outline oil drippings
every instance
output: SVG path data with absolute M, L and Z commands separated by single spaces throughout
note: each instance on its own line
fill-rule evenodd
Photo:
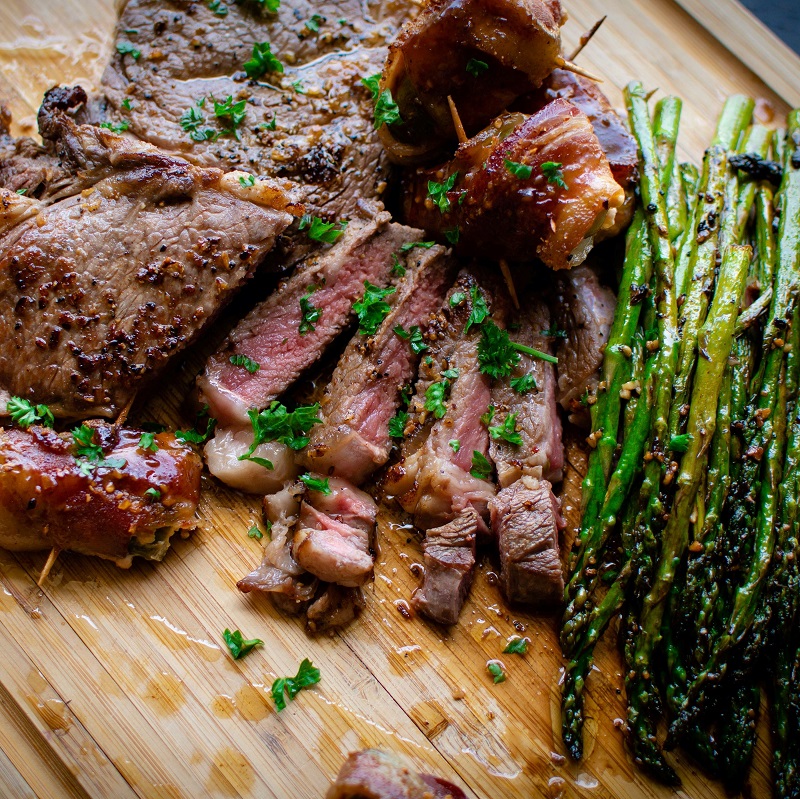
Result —
M 160 715 L 165 716 L 175 713 L 186 701 L 183 681 L 173 674 L 161 671 L 158 675 L 148 680 L 145 690 L 142 696 L 143 700 L 155 711 Z
M 50 698 L 43 700 L 34 695 L 27 695 L 27 699 L 44 723 L 52 730 L 57 733 L 66 733 L 72 725 L 73 721 L 66 704 L 61 699 Z
M 220 792 L 233 797 L 251 795 L 252 789 L 255 783 L 255 775 L 253 767 L 248 759 L 240 752 L 230 747 L 225 747 L 215 754 L 206 786 L 210 794 Z

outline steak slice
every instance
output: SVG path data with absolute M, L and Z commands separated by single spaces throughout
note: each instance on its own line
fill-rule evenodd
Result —
M 423 542 L 424 574 L 422 582 L 412 595 L 412 607 L 434 621 L 447 625 L 455 624 L 470 588 L 474 574 L 476 535 L 481 521 L 476 511 L 468 506 L 451 521 L 439 527 L 429 529 Z
M 366 605 L 365 597 L 361 588 L 348 588 L 332 583 L 325 586 L 322 592 L 307 609 L 307 627 L 310 633 L 314 634 L 335 628 L 343 627 L 358 616 Z
M 122 568 L 130 567 L 134 555 L 161 561 L 175 531 L 195 528 L 194 514 L 199 500 L 202 463 L 194 451 L 167 432 L 155 435 L 156 451 L 140 448 L 141 431 L 114 427 L 97 421 L 90 424 L 92 444 L 101 448 L 102 454 L 93 467 L 86 458 L 79 456 L 72 437 L 44 427 L 0 430 L 0 546 L 15 552 L 56 548 L 112 560 Z
M 389 213 L 381 212 L 370 221 L 354 220 L 335 244 L 311 257 L 265 301 L 255 307 L 234 329 L 225 345 L 208 360 L 204 373 L 197 379 L 201 397 L 223 426 L 248 426 L 247 409 L 265 407 L 285 391 L 325 350 L 352 318 L 352 305 L 363 293 L 365 280 L 382 287 L 389 283 L 393 256 L 403 244 L 417 240 L 422 231 L 391 223 Z M 300 332 L 304 316 L 300 301 L 304 298 L 322 313 L 318 320 Z M 258 371 L 252 372 L 229 363 L 231 356 L 245 356 L 259 365 Z
M 39 184 L 42 200 L 0 187 L 0 395 L 17 395 L 48 406 L 60 417 L 116 416 L 146 382 L 157 376 L 169 359 L 194 341 L 234 293 L 249 278 L 291 220 L 291 199 L 284 186 L 272 181 L 256 181 L 253 186 L 242 186 L 237 173 L 223 173 L 220 169 L 196 167 L 184 160 L 99 128 L 75 124 L 66 111 L 51 106 L 44 129 L 50 151 L 75 170 L 71 181 L 55 174 Z
M 603 352 L 608 340 L 616 305 L 616 298 L 611 290 L 601 285 L 595 271 L 590 266 L 582 266 L 558 276 L 556 284 L 556 295 L 552 305 L 554 318 L 559 327 L 566 331 L 567 337 L 560 341 L 557 350 L 558 362 L 558 386 L 557 399 L 566 410 L 573 412 L 581 411 L 580 399 L 596 380 L 603 358 Z
M 493 415 L 491 425 L 498 426 L 514 413 L 516 431 L 523 442 L 516 446 L 501 437 L 491 437 L 490 453 L 497 470 L 499 486 L 505 488 L 526 474 L 556 482 L 561 481 L 563 462 L 562 430 L 556 400 L 555 372 L 552 364 L 542 359 L 523 354 L 512 378 L 530 376 L 534 381 L 533 388 L 522 393 L 512 387 L 510 379 L 493 381 L 491 392 Z M 551 348 L 546 333 L 550 327 L 550 317 L 546 306 L 535 297 L 528 296 L 523 299 L 523 310 L 515 314 L 513 338 L 516 342 L 549 354 Z
M 543 606 L 551 606 L 562 601 L 564 586 L 559 550 L 558 533 L 564 526 L 557 500 L 548 481 L 524 475 L 520 480 L 503 489 L 490 502 L 492 526 L 497 536 L 501 562 L 501 585 L 507 599 L 511 602 L 527 603 Z
M 408 342 L 394 331 L 398 328 L 407 332 L 426 328 L 432 314 L 440 309 L 453 274 L 453 262 L 445 248 L 436 246 L 428 250 L 414 249 L 407 258 L 405 275 L 398 282 L 396 292 L 385 298 L 392 308 L 373 336 L 355 335 L 342 356 L 322 398 L 322 423 L 311 429 L 309 446 L 300 454 L 302 463 L 314 471 L 346 478 L 359 485 L 388 460 L 392 444 L 389 434 L 389 423 L 401 402 L 401 391 L 413 378 L 419 358 Z

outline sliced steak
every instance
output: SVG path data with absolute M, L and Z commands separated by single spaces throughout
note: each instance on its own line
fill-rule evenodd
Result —
M 385 298 L 392 308 L 373 336 L 355 335 L 342 356 L 322 399 L 322 424 L 314 427 L 310 434 L 310 444 L 301 455 L 302 462 L 311 469 L 326 474 L 334 474 L 359 484 L 388 460 L 391 447 L 389 423 L 401 402 L 401 390 L 412 381 L 419 358 L 409 342 L 394 331 L 399 328 L 407 332 L 426 328 L 431 316 L 441 308 L 447 288 L 452 282 L 454 264 L 445 248 L 436 246 L 428 250 L 413 249 L 406 260 L 406 273 L 398 282 L 396 292 Z
M 559 276 L 556 285 L 556 294 L 552 307 L 555 323 L 566 332 L 566 337 L 560 341 L 557 350 L 558 362 L 558 388 L 557 399 L 566 410 L 574 412 L 581 409 L 579 400 L 596 379 L 602 362 L 604 348 L 607 343 L 616 308 L 616 298 L 611 290 L 601 285 L 596 273 L 590 266 L 582 266 Z
M 490 502 L 492 525 L 498 539 L 501 563 L 501 585 L 508 601 L 546 606 L 551 606 L 562 601 L 564 587 L 560 556 L 558 535 L 564 524 L 560 514 L 559 504 L 548 481 L 524 475 L 520 480 L 505 488 Z
M 363 293 L 365 280 L 382 287 L 389 282 L 394 255 L 404 243 L 418 240 L 421 231 L 389 223 L 389 213 L 382 212 L 369 222 L 354 220 L 335 244 L 310 258 L 268 298 L 239 323 L 224 346 L 209 359 L 205 371 L 198 379 L 198 386 L 203 399 L 223 426 L 248 425 L 247 409 L 265 407 L 287 389 L 305 369 L 315 362 L 352 318 L 352 305 Z M 309 326 L 303 326 L 303 297 L 314 307 L 322 311 L 321 316 Z M 230 363 L 231 356 L 245 356 L 260 366 L 254 373 Z
M 307 609 L 307 629 L 313 634 L 319 633 L 331 629 L 345 626 L 359 615 L 366 605 L 365 597 L 361 588 L 348 588 L 332 583 L 325 586 L 322 592 Z
M 425 569 L 422 583 L 412 594 L 412 605 L 415 609 L 436 622 L 447 625 L 455 624 L 472 583 L 475 564 L 476 535 L 481 521 L 473 507 L 468 507 L 447 524 L 427 530 L 423 548 L 424 565 Z
M 313 212 L 332 218 L 351 218 L 360 199 L 379 197 L 386 185 L 386 162 L 373 127 L 373 102 L 361 79 L 380 71 L 389 40 L 414 7 L 409 3 L 364 3 L 352 0 L 319 4 L 301 0 L 283 0 L 276 15 L 254 2 L 211 4 L 169 0 L 129 0 L 122 14 L 117 32 L 116 53 L 103 78 L 102 87 L 109 104 L 109 119 L 128 122 L 132 134 L 205 165 L 223 164 L 267 176 L 291 177 L 304 187 L 303 199 Z M 285 73 L 271 71 L 251 81 L 244 70 L 256 44 L 270 43 L 273 53 L 285 66 Z M 228 99 L 245 102 L 243 121 L 234 125 L 231 117 L 215 119 L 213 102 Z M 189 111 L 199 120 L 193 130 L 180 120 Z
M 128 568 L 136 555 L 157 561 L 164 557 L 173 532 L 196 527 L 194 516 L 199 499 L 202 463 L 192 449 L 165 432 L 155 436 L 156 451 L 140 448 L 142 431 L 114 427 L 94 421 L 89 427 L 91 443 L 103 451 L 92 462 L 80 455 L 70 434 L 59 434 L 45 427 L 0 430 L 0 547 L 16 551 L 51 549 L 66 550 L 113 560 L 120 567 Z
M 0 392 L 47 404 L 58 417 L 116 416 L 143 385 L 158 374 L 170 358 L 190 344 L 251 275 L 291 220 L 291 197 L 275 181 L 256 181 L 253 186 L 242 186 L 238 174 L 194 165 L 96 127 L 76 124 L 64 110 L 53 109 L 43 132 L 52 151 L 63 155 L 63 163 L 86 163 L 86 172 L 75 166 L 72 182 L 57 179 L 41 187 L 41 200 L 0 187 L 0 341 Z
M 490 439 L 490 453 L 497 470 L 499 486 L 505 488 L 525 474 L 542 477 L 552 482 L 560 482 L 564 460 L 561 422 L 557 411 L 555 370 L 552 364 L 542 359 L 521 353 L 520 362 L 511 378 L 532 377 L 535 384 L 523 394 L 511 387 L 511 379 L 497 380 L 492 383 L 491 396 L 493 418 L 489 425 L 499 428 L 510 415 L 514 415 L 516 431 L 521 439 L 520 445 L 510 443 L 497 433 Z M 528 295 L 522 300 L 523 309 L 514 316 L 512 339 L 516 342 L 549 354 L 551 349 L 546 333 L 550 327 L 550 317 L 546 306 L 539 299 Z

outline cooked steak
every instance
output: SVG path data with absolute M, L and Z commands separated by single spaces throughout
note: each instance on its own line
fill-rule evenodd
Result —
M 497 536 L 501 562 L 501 585 L 507 599 L 512 602 L 531 603 L 540 606 L 554 605 L 562 600 L 564 587 L 559 550 L 558 534 L 564 523 L 561 517 L 558 502 L 548 481 L 524 475 L 520 480 L 503 489 L 490 502 L 492 526 Z
M 443 247 L 436 246 L 428 250 L 418 248 L 411 251 L 405 261 L 406 274 L 397 282 L 397 291 L 385 298 L 391 309 L 373 336 L 356 333 L 342 356 L 322 399 L 322 424 L 311 429 L 309 445 L 301 455 L 301 461 L 312 470 L 346 478 L 359 485 L 388 459 L 391 448 L 389 423 L 401 402 L 401 390 L 413 380 L 419 356 L 409 339 L 412 330 L 425 329 L 432 314 L 441 308 L 445 293 L 453 278 L 453 261 Z M 398 328 L 404 333 L 405 339 L 397 333 Z
M 555 99 L 533 115 L 507 114 L 497 119 L 490 127 L 460 145 L 453 160 L 435 169 L 419 169 L 407 181 L 404 209 L 406 222 L 457 241 L 457 251 L 494 260 L 529 261 L 536 256 L 552 269 L 570 269 L 584 260 L 602 229 L 613 226 L 616 211 L 625 201 L 625 192 L 615 180 L 588 117 L 566 100 Z M 430 183 L 439 184 L 436 203 L 429 196 Z
M 49 152 L 57 154 L 65 171 L 37 178 L 41 200 L 0 187 L 0 341 L 0 392 L 48 404 L 58 417 L 116 416 L 146 382 L 156 376 L 169 359 L 193 341 L 234 293 L 251 275 L 290 221 L 291 199 L 284 186 L 270 180 L 242 186 L 238 174 L 194 166 L 183 160 L 96 127 L 75 124 L 66 111 L 51 99 L 42 125 Z
M 447 625 L 456 623 L 472 582 L 474 572 L 476 536 L 480 521 L 477 512 L 471 507 L 467 507 L 451 521 L 441 526 L 427 530 L 423 544 L 424 572 L 422 583 L 412 594 L 412 604 L 415 609 L 436 622 Z
M 386 163 L 373 127 L 373 106 L 369 90 L 360 81 L 381 69 L 388 41 L 413 8 L 412 3 L 366 3 L 350 0 L 321 4 L 300 0 L 283 0 L 277 14 L 270 13 L 263 3 L 192 3 L 180 0 L 128 0 L 118 26 L 115 57 L 103 77 L 103 90 L 110 105 L 110 119 L 127 122 L 133 135 L 169 150 L 180 152 L 200 164 L 240 168 L 264 176 L 291 177 L 304 187 L 303 200 L 313 212 L 335 219 L 352 217 L 359 199 L 380 197 L 386 183 Z M 214 101 L 224 104 L 227 98 L 244 106 L 228 115 L 216 115 Z M 267 42 L 285 72 L 263 57 Z M 262 55 L 248 67 L 255 46 L 260 46 Z
M 603 357 L 603 350 L 608 340 L 616 305 L 616 298 L 611 290 L 601 285 L 595 271 L 587 265 L 558 276 L 556 284 L 556 295 L 552 304 L 554 319 L 558 326 L 566 332 L 566 338 L 560 340 L 557 350 L 558 359 L 558 388 L 557 399 L 567 411 L 580 411 L 579 400 L 596 379 Z
M 363 293 L 365 280 L 382 287 L 389 282 L 394 255 L 404 243 L 420 239 L 421 231 L 389 223 L 389 213 L 381 212 L 368 222 L 353 220 L 335 244 L 311 257 L 269 297 L 238 324 L 224 346 L 210 358 L 198 382 L 203 401 L 209 404 L 212 414 L 225 426 L 249 426 L 248 409 L 265 407 L 287 389 L 305 369 L 315 362 L 352 318 L 352 305 Z M 260 367 L 252 372 L 231 363 L 231 356 L 246 357 Z M 314 321 L 309 321 L 308 307 L 322 312 Z
M 15 551 L 50 549 L 67 550 L 111 560 L 127 569 L 136 555 L 159 561 L 164 555 L 174 532 L 195 527 L 194 514 L 199 500 L 201 461 L 190 447 L 176 440 L 172 434 L 162 433 L 154 436 L 156 450 L 141 448 L 142 432 L 95 422 L 80 428 L 85 435 L 83 451 L 69 434 L 58 434 L 49 428 L 0 429 L 0 546 Z
M 564 459 L 561 435 L 561 423 L 557 410 L 554 366 L 545 360 L 522 353 L 513 378 L 523 378 L 534 383 L 521 392 L 512 387 L 510 379 L 493 381 L 491 392 L 491 412 L 490 431 L 494 432 L 490 441 L 490 453 L 497 470 L 499 486 L 506 488 L 525 474 L 543 477 L 552 482 L 559 482 Z M 514 316 L 513 341 L 549 354 L 551 348 L 546 334 L 550 327 L 550 317 L 546 307 L 537 297 L 527 296 L 522 299 L 523 309 Z M 514 420 L 510 425 L 520 437 L 520 443 L 511 443 L 500 434 L 500 428 L 511 416 Z
M 323 591 L 309 606 L 307 610 L 307 629 L 313 634 L 344 626 L 358 616 L 366 604 L 362 588 L 348 588 L 332 583 L 326 585 Z

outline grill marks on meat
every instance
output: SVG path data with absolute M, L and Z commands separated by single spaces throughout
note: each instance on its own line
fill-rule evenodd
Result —
M 553 269 L 571 268 L 583 262 L 603 226 L 612 226 L 617 208 L 623 205 L 625 194 L 616 182 L 589 120 L 576 106 L 557 98 L 531 117 L 513 113 L 500 118 L 493 125 L 458 147 L 454 161 L 436 169 L 419 170 L 408 180 L 405 207 L 406 222 L 441 234 L 457 225 L 460 235 L 457 250 L 473 255 L 527 262 L 536 256 Z M 427 200 L 429 180 L 443 181 L 457 172 L 458 176 L 447 195 L 448 209 L 445 213 Z M 531 169 L 529 177 L 512 173 L 508 161 Z M 542 165 L 549 162 L 559 165 L 559 175 L 547 174 Z
M 294 209 L 283 186 L 265 180 L 243 188 L 236 174 L 202 168 L 97 128 L 76 124 L 62 111 L 55 109 L 45 127 L 52 148 L 66 159 L 83 159 L 87 171 L 76 170 L 70 182 L 60 179 L 45 185 L 41 201 L 0 188 L 0 340 L 0 388 L 6 393 L 48 404 L 58 417 L 116 416 L 145 382 L 157 375 L 169 358 L 192 342 L 254 270 L 292 219 L 286 209 Z
M 74 456 L 74 447 L 68 434 L 58 434 L 48 428 L 34 427 L 28 430 L 0 429 L 0 546 L 10 550 L 23 551 L 57 548 L 112 560 L 120 567 L 129 567 L 135 555 L 157 560 L 162 559 L 174 531 L 195 527 L 194 515 L 199 499 L 202 463 L 192 449 L 166 433 L 156 434 L 157 452 L 139 449 L 141 431 L 119 429 L 100 423 L 93 423 L 95 442 L 102 446 L 105 459 L 125 462 L 112 467 L 98 466 L 88 475 L 82 472 Z M 157 499 L 144 493 L 151 489 L 160 493 Z
M 557 277 L 555 301 L 552 305 L 556 322 L 567 334 L 566 338 L 560 341 L 557 352 L 559 358 L 558 369 L 558 391 L 557 398 L 566 411 L 573 412 L 581 411 L 580 399 L 596 380 L 602 361 L 604 348 L 608 341 L 616 305 L 616 298 L 611 290 L 601 285 L 595 271 L 588 264 Z
M 525 476 L 500 492 L 490 503 L 492 526 L 498 541 L 501 564 L 501 586 L 507 599 L 511 602 L 533 604 L 537 606 L 554 606 L 562 600 L 564 587 L 559 550 L 559 532 L 564 526 L 557 500 L 548 481 L 529 476 Z
M 376 198 L 382 193 L 386 179 L 386 162 L 372 124 L 372 99 L 360 79 L 380 71 L 386 52 L 386 44 L 411 7 L 404 4 L 363 3 L 350 0 L 321 4 L 298 0 L 283 1 L 277 15 L 259 10 L 256 3 L 229 3 L 224 19 L 213 14 L 206 4 L 156 0 L 130 0 L 120 19 L 116 43 L 130 42 L 143 53 L 139 59 L 117 54 L 103 77 L 103 89 L 117 118 L 129 120 L 132 134 L 168 150 L 177 151 L 204 165 L 223 164 L 267 176 L 291 177 L 304 187 L 303 200 L 313 212 L 332 218 L 350 218 L 361 198 Z M 207 99 L 203 110 L 196 105 L 204 98 L 223 99 L 246 100 L 246 117 L 234 134 L 195 143 L 180 124 L 180 116 L 192 107 L 207 118 L 201 127 L 220 132 L 227 125 L 213 120 L 213 102 Z M 250 82 L 242 68 L 256 43 L 270 42 L 273 53 L 287 66 L 284 74 L 270 73 Z M 319 33 L 312 32 L 305 24 L 315 13 L 323 16 Z M 121 107 L 125 99 L 130 100 L 131 110 Z
M 343 477 L 359 485 L 388 460 L 391 447 L 388 426 L 400 403 L 400 391 L 412 382 L 419 359 L 407 341 L 394 332 L 397 326 L 408 332 L 414 327 L 425 329 L 431 316 L 441 308 L 447 288 L 452 282 L 453 262 L 444 247 L 436 246 L 428 250 L 415 249 L 410 252 L 406 262 L 407 273 L 398 281 L 396 292 L 386 298 L 392 309 L 373 337 L 355 334 L 340 360 L 322 399 L 322 424 L 315 426 L 310 433 L 310 444 L 301 455 L 301 461 L 312 470 Z
M 425 774 L 416 774 L 399 756 L 373 749 L 368 749 L 350 754 L 340 770 L 335 782 L 326 794 L 326 799 L 465 799 L 465 794 L 458 788 L 445 780 Z
M 264 407 L 287 389 L 305 369 L 315 362 L 352 318 L 352 303 L 363 294 L 365 280 L 383 287 L 389 282 L 393 256 L 403 244 L 419 239 L 421 231 L 389 223 L 390 215 L 382 211 L 370 223 L 355 219 L 348 226 L 343 236 L 331 247 L 311 257 L 269 297 L 238 324 L 224 347 L 212 356 L 198 382 L 203 401 L 208 403 L 212 414 L 224 425 L 249 425 L 247 409 Z M 309 301 L 323 313 L 312 329 L 301 335 L 300 327 L 303 316 L 300 300 L 310 293 Z M 231 355 L 244 355 L 260 365 L 258 371 L 251 373 L 230 363 Z M 309 286 L 315 286 L 316 290 L 309 293 Z

